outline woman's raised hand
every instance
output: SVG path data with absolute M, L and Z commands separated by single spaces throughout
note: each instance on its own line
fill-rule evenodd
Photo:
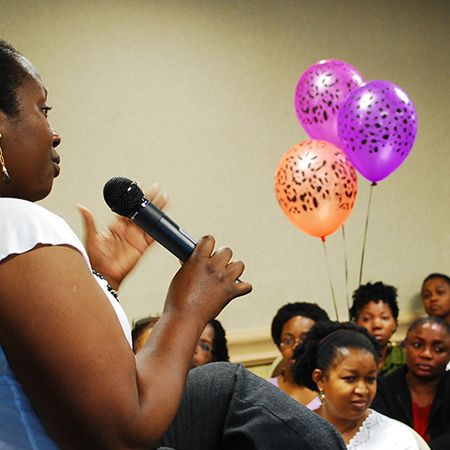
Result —
M 140 228 L 130 219 L 120 216 L 116 216 L 113 222 L 104 230 L 98 232 L 92 212 L 79 204 L 77 207 L 83 218 L 85 247 L 89 256 L 93 269 L 102 274 L 113 288 L 117 290 L 121 282 L 137 263 L 143 254 L 154 241 L 151 237 Z M 168 196 L 156 182 L 145 194 L 148 199 L 161 209 L 168 203 Z

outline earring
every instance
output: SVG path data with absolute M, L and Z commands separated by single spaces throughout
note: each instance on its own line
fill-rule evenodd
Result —
M 11 182 L 11 178 L 7 170 L 4 159 L 1 147 L 0 148 L 0 161 L 1 169 L 4 175 L 4 179 L 5 183 L 9 184 Z M 2 134 L 0 132 L 0 139 L 2 138 Z
M 320 389 L 319 394 L 320 405 L 323 405 L 326 397 L 325 396 L 324 392 L 325 391 L 321 390 Z

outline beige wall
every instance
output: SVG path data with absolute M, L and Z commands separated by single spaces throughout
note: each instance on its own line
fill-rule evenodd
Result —
M 111 176 L 126 176 L 148 185 L 158 180 L 172 197 L 167 213 L 196 238 L 211 232 L 219 245 L 230 245 L 247 266 L 244 278 L 254 284 L 253 294 L 233 302 L 219 317 L 229 333 L 267 329 L 276 310 L 284 303 L 298 300 L 318 302 L 334 317 L 327 266 L 321 241 L 301 233 L 285 218 L 275 199 L 273 184 L 278 161 L 291 146 L 308 138 L 295 117 L 293 94 L 298 79 L 309 66 L 322 59 L 341 59 L 356 67 L 367 80 L 382 79 L 396 83 L 408 93 L 417 108 L 419 129 L 415 147 L 401 168 L 374 188 L 362 282 L 382 280 L 398 287 L 401 310 L 406 314 L 422 309 L 417 293 L 423 278 L 432 271 L 450 272 L 449 141 L 450 6 L 446 0 L 425 2 L 416 0 L 381 1 L 207 0 L 75 0 L 0 0 L 0 34 L 36 64 L 50 93 L 51 122 L 61 135 L 62 174 L 45 206 L 64 217 L 81 236 L 81 222 L 74 205 L 78 202 L 93 210 L 101 227 L 112 217 L 102 198 L 102 186 Z M 326 246 L 341 320 L 346 318 L 347 293 L 357 288 L 370 182 L 360 177 L 358 200 L 347 223 L 345 248 L 340 231 L 329 237 Z M 156 245 L 121 289 L 121 301 L 131 320 L 161 311 L 166 289 L 179 264 L 172 255 Z M 345 281 L 345 259 L 348 263 L 348 288 Z

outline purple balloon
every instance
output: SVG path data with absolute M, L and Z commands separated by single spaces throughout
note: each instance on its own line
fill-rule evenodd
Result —
M 338 130 L 341 143 L 340 147 L 345 153 L 352 164 L 364 177 L 373 182 L 379 181 L 387 177 L 401 165 L 408 155 L 413 145 L 417 132 L 417 117 L 415 108 L 408 96 L 403 90 L 391 82 L 376 80 L 369 82 L 355 90 L 347 97 L 340 110 L 338 120 Z
M 298 82 L 295 93 L 294 102 L 297 116 L 303 128 L 310 138 L 318 140 L 324 140 L 340 147 L 337 125 L 340 106 L 351 91 L 359 87 L 364 81 L 360 73 L 350 65 L 340 60 L 324 60 L 315 64 L 305 71 Z

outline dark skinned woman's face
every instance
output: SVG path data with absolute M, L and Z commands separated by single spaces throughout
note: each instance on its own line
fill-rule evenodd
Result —
M 450 359 L 450 336 L 447 330 L 439 324 L 431 322 L 427 322 L 411 331 L 408 335 L 405 344 L 407 359 L 407 364 L 410 372 L 419 377 L 428 378 L 434 378 L 442 376 Z
M 0 143 L 8 172 L 11 177 L 11 184 L 6 184 L 0 173 L 0 196 L 5 197 L 11 197 L 25 199 L 33 202 L 45 198 L 51 191 L 54 178 L 58 176 L 60 171 L 59 164 L 60 158 L 55 149 L 61 141 L 57 132 L 53 130 L 48 121 L 47 115 L 50 108 L 46 105 L 47 97 L 47 92 L 36 70 L 27 60 L 23 59 L 24 65 L 31 75 L 18 90 L 19 111 L 18 115 L 12 117 L 0 112 L 0 132 L 2 136 Z

